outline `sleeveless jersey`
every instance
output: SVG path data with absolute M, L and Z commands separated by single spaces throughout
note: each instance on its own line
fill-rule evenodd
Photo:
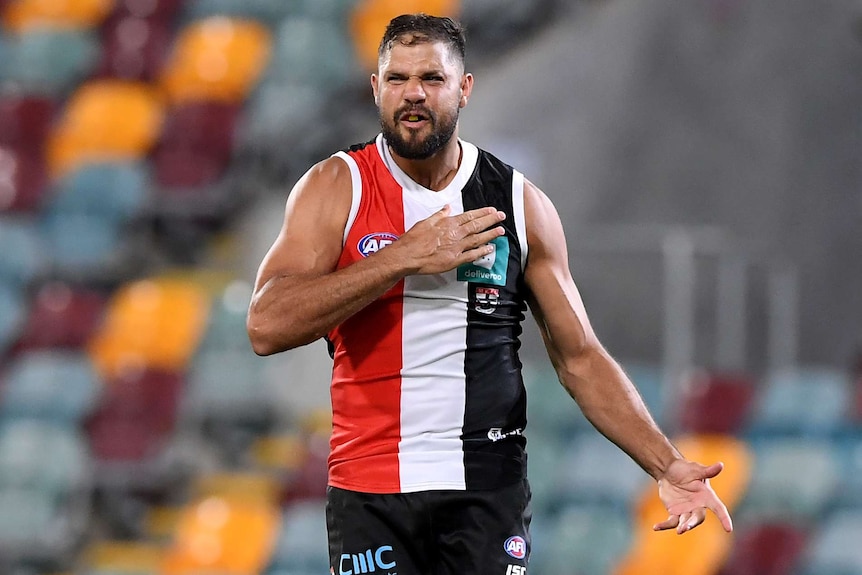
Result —
M 344 489 L 374 493 L 399 493 L 445 489 L 463 490 L 496 488 L 522 479 L 526 474 L 525 438 L 526 400 L 518 351 L 525 308 L 523 275 L 527 254 L 523 201 L 523 175 L 490 154 L 461 140 L 462 160 L 453 181 L 442 191 L 427 190 L 409 178 L 395 163 L 381 134 L 375 140 L 335 154 L 349 164 L 352 180 L 353 199 L 345 231 L 339 269 L 389 246 L 416 223 L 450 204 L 452 215 L 491 205 L 505 212 L 505 235 L 495 239 L 492 254 L 443 274 L 408 276 L 375 301 L 330 332 L 327 337 L 334 362 L 331 386 L 333 425 L 329 463 L 329 485 Z

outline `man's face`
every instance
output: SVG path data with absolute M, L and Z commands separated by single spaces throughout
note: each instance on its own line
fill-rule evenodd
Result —
M 398 43 L 379 62 L 378 74 L 372 75 L 372 84 L 383 134 L 396 155 L 409 159 L 426 159 L 438 151 L 450 140 L 456 129 L 460 108 L 466 105 L 472 86 L 472 76 L 463 72 L 462 64 L 451 53 L 447 45 L 441 42 L 424 42 L 408 46 Z

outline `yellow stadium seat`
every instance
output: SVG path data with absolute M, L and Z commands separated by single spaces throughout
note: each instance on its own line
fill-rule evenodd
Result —
M 119 574 L 126 573 L 133 574 L 147 572 L 156 572 L 164 558 L 165 550 L 160 546 L 152 543 L 132 541 L 98 541 L 88 546 L 83 552 L 83 563 L 88 571 L 97 572 L 107 572 Z
M 146 367 L 171 371 L 185 371 L 205 331 L 211 302 L 204 289 L 193 282 L 167 278 L 156 278 L 133 282 L 119 289 L 108 304 L 105 320 L 91 340 L 88 348 L 92 361 L 102 375 L 108 378 L 117 376 L 128 370 Z
M 277 500 L 279 487 L 276 480 L 271 476 L 265 473 L 245 472 L 224 472 L 204 475 L 197 478 L 191 490 L 193 495 L 196 499 L 203 499 L 214 497 L 244 502 L 267 505 L 274 504 Z
M 21 32 L 34 27 L 75 28 L 92 28 L 101 23 L 114 7 L 114 0 L 10 0 L 6 5 L 2 15 L 3 24 L 10 31 Z
M 460 12 L 460 2 L 456 0 L 361 0 L 354 8 L 351 14 L 350 26 L 356 54 L 359 62 L 371 71 L 377 68 L 377 53 L 380 40 L 388 23 L 393 17 L 407 13 L 422 12 L 437 16 L 457 17 Z
M 267 28 L 259 22 L 221 17 L 212 17 L 191 23 L 181 30 L 163 71 L 161 84 L 172 102 L 195 100 L 212 100 L 238 103 L 243 102 L 256 84 L 267 65 L 271 48 L 271 35 Z
M 302 416 L 300 422 L 301 429 L 306 435 L 311 436 L 316 435 L 328 438 L 332 430 L 332 417 L 329 409 L 316 408 L 306 411 Z
M 257 575 L 265 568 L 273 552 L 280 523 L 280 514 L 276 505 L 259 501 L 237 500 L 228 497 L 209 496 L 195 499 L 183 509 L 173 542 L 161 566 L 161 575 L 189 575 L 203 573 L 220 573 L 234 575 Z
M 302 466 L 307 456 L 307 450 L 303 438 L 297 434 L 290 435 L 271 435 L 258 438 L 251 446 L 250 453 L 252 463 L 258 468 L 266 470 L 273 470 L 296 471 Z
M 104 160 L 122 160 L 137 159 L 146 155 L 158 139 L 163 119 L 163 104 L 156 90 L 146 84 L 114 80 L 103 80 L 84 83 L 71 96 L 54 131 L 50 134 L 47 146 L 47 159 L 51 175 L 56 178 L 60 177 L 85 163 Z
M 714 575 L 729 556 L 733 543 L 733 536 L 724 531 L 719 521 L 710 513 L 705 522 L 692 531 L 680 536 L 674 531 L 654 532 L 651 526 L 667 518 L 667 513 L 657 494 L 655 484 L 650 484 L 639 499 L 634 514 L 634 539 L 629 552 L 614 571 L 614 575 Z M 684 437 L 674 442 L 686 457 L 707 464 L 723 461 L 726 468 L 715 478 L 709 481 L 724 502 L 731 514 L 743 498 L 750 479 L 753 457 L 750 449 L 743 441 L 731 436 L 719 435 L 694 435 Z
M 142 523 L 143 531 L 143 535 L 147 540 L 160 542 L 171 540 L 178 526 L 182 510 L 180 507 L 168 506 L 154 506 L 147 509 Z

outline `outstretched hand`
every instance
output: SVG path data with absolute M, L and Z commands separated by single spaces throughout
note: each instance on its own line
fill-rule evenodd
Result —
M 727 532 L 733 531 L 732 520 L 726 507 L 710 485 L 709 479 L 718 475 L 724 467 L 722 462 L 707 466 L 683 459 L 679 459 L 672 462 L 662 477 L 658 480 L 659 496 L 669 514 L 668 519 L 653 526 L 655 531 L 675 529 L 678 534 L 685 533 L 704 522 L 707 508 L 715 514 Z

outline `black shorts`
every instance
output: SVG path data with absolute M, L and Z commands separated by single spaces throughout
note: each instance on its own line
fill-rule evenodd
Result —
M 515 484 L 494 490 L 466 491 L 443 490 L 401 494 L 372 494 L 349 491 L 333 487 L 328 487 L 326 513 L 331 571 L 332 575 L 525 575 L 530 551 L 529 525 L 531 520 L 530 491 L 527 479 Z

